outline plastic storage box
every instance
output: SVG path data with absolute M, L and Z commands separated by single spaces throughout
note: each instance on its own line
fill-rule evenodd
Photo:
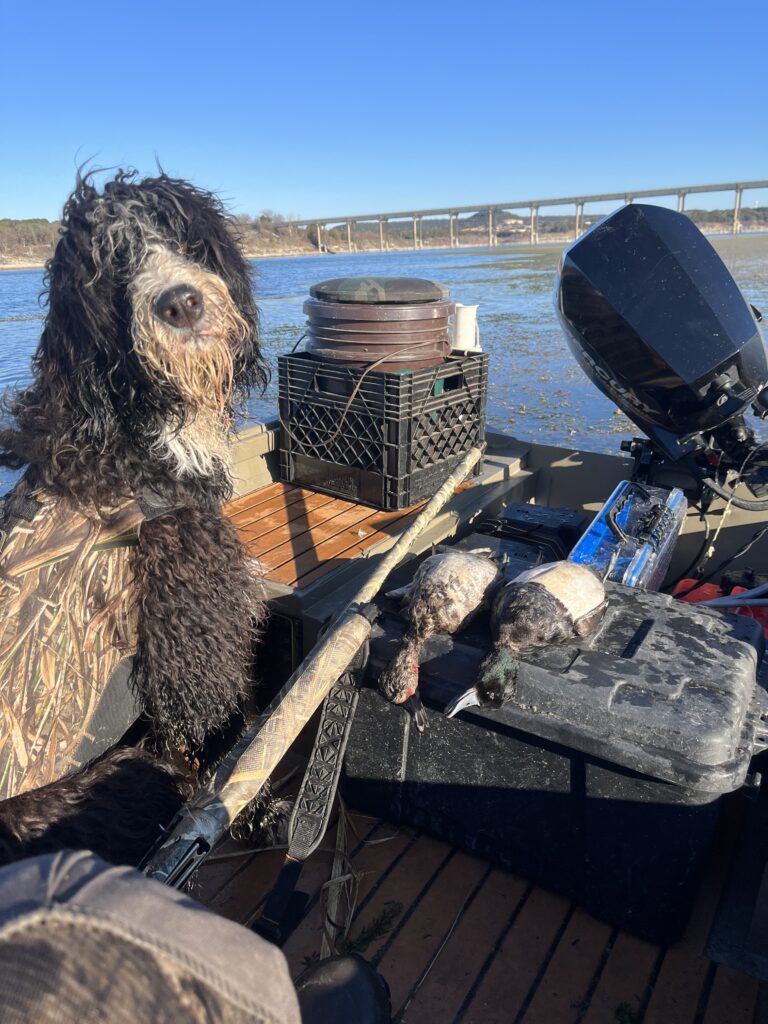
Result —
M 432 495 L 468 450 L 483 440 L 487 383 L 488 355 L 481 354 L 449 359 L 434 368 L 393 372 L 363 371 L 300 353 L 279 357 L 279 405 L 281 424 L 281 479 L 387 510 L 404 509 Z
M 659 943 L 671 941 L 682 931 L 711 842 L 722 796 L 746 783 L 752 754 L 764 749 L 765 692 L 756 684 L 756 669 L 763 652 L 762 630 L 751 620 L 690 606 L 664 595 L 608 584 L 609 606 L 603 624 L 591 638 L 523 653 L 515 698 L 499 709 L 469 709 L 453 720 L 441 715 L 446 703 L 473 683 L 490 642 L 487 615 L 458 638 L 432 637 L 422 662 L 421 695 L 428 712 L 429 728 L 420 735 L 403 709 L 387 704 L 373 686 L 405 629 L 393 605 L 375 629 L 369 666 L 370 687 L 363 690 L 346 754 L 344 792 L 351 805 L 397 822 L 416 826 L 568 896 L 599 917 Z
M 647 486 L 629 481 L 621 481 L 569 556 L 572 561 L 590 566 L 602 576 L 631 587 L 658 590 L 663 584 L 687 510 L 687 502 L 681 490 Z

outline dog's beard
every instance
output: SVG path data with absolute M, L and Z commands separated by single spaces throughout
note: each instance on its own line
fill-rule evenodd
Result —
M 212 475 L 218 462 L 228 469 L 229 459 L 230 413 L 234 381 L 234 356 L 248 335 L 248 325 L 236 308 L 222 279 L 169 251 L 155 249 L 148 254 L 144 268 L 131 287 L 134 350 L 148 371 L 173 385 L 186 404 L 188 416 L 183 428 L 170 422 L 161 425 L 160 449 L 175 462 L 180 475 Z M 165 290 L 182 283 L 193 286 L 203 295 L 204 310 L 201 320 L 193 329 L 179 329 L 165 324 L 154 314 L 154 303 Z

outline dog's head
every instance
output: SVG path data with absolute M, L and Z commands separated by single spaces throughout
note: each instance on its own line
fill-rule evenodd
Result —
M 81 178 L 65 206 L 56 250 L 47 267 L 48 317 L 34 362 L 35 384 L 16 401 L 14 412 L 31 454 L 24 461 L 37 461 L 44 481 L 75 489 L 62 482 L 68 466 L 76 468 L 75 477 L 89 477 L 88 461 L 99 461 L 102 476 L 110 476 L 109 457 L 122 461 L 125 475 L 136 476 L 127 464 L 134 453 L 145 477 L 148 462 L 179 478 L 214 475 L 226 460 L 226 442 L 236 404 L 265 377 L 258 346 L 258 318 L 249 271 L 230 219 L 216 195 L 165 175 L 139 180 L 134 172 L 121 172 L 99 189 L 89 175 Z

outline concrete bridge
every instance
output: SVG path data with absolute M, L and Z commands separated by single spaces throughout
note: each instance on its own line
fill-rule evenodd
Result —
M 482 213 L 486 215 L 488 247 L 498 245 L 497 226 L 500 213 L 507 211 L 529 210 L 529 242 L 534 245 L 539 240 L 538 223 L 540 209 L 558 206 L 570 206 L 574 208 L 574 225 L 576 237 L 582 233 L 584 226 L 584 208 L 586 204 L 612 202 L 629 202 L 648 198 L 677 196 L 677 210 L 684 211 L 687 197 L 699 193 L 733 193 L 733 234 L 741 230 L 740 217 L 743 195 L 747 190 L 768 189 L 768 180 L 682 186 L 645 190 L 553 198 L 526 199 L 500 203 L 375 213 L 289 221 L 287 225 L 301 229 L 315 228 L 319 252 L 327 252 L 327 232 L 329 228 L 346 225 L 348 250 L 354 251 L 353 229 L 356 225 L 378 223 L 379 248 L 385 250 L 385 228 L 389 221 L 412 221 L 412 249 L 423 248 L 422 219 L 434 217 L 448 218 L 450 247 L 459 246 L 459 219 L 462 215 Z

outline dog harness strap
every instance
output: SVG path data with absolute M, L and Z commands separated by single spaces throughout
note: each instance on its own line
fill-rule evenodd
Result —
M 43 504 L 30 494 L 23 494 L 12 506 L 10 513 L 10 517 L 22 521 L 31 522 L 43 506 Z
M 146 487 L 143 492 L 136 497 L 136 502 L 145 520 L 150 521 L 184 506 L 180 502 L 170 502 L 155 490 Z
M 303 863 L 319 846 L 327 830 L 346 748 L 359 695 L 352 673 L 348 672 L 331 688 L 322 706 L 320 722 L 314 745 L 289 824 L 289 845 L 285 860 L 275 884 L 269 894 L 262 914 L 252 927 L 261 935 L 280 947 L 287 938 L 286 917 L 294 890 L 298 882 Z
M 43 506 L 42 502 L 38 501 L 30 491 L 27 482 L 22 478 L 11 491 L 2 498 L 2 508 L 0 512 L 0 552 L 2 552 L 7 538 L 17 524 L 23 522 L 31 522 Z

